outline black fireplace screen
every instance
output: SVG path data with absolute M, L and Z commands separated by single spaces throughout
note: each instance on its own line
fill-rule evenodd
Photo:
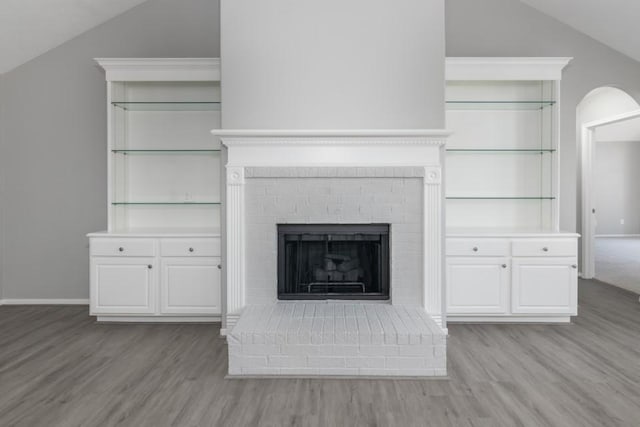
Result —
M 301 299 L 389 299 L 389 224 L 280 224 L 278 228 L 278 298 L 282 300 Z

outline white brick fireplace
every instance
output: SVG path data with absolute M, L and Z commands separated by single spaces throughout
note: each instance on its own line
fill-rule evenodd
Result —
M 446 362 L 443 272 L 443 220 L 442 161 L 447 132 L 428 130 L 317 131 L 243 130 L 216 130 L 227 150 L 226 215 L 226 309 L 222 331 L 229 336 L 230 375 L 348 375 L 423 376 L 444 375 Z M 338 301 L 290 302 L 277 300 L 277 224 L 320 224 L 390 224 L 390 299 L 379 304 L 361 301 Z

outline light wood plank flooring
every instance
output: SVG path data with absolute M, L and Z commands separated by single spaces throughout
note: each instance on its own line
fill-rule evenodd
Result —
M 87 315 L 87 307 L 0 306 L 0 426 L 254 426 L 640 426 L 640 306 L 637 295 L 594 281 L 580 282 L 580 315 L 572 325 L 451 325 L 449 343 L 449 380 L 326 380 L 312 379 L 226 380 L 226 346 L 216 325 L 126 325 L 98 324 Z

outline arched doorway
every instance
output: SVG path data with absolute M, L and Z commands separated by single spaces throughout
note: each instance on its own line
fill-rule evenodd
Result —
M 595 89 L 583 98 L 577 109 L 577 129 L 579 137 L 580 164 L 578 181 L 580 198 L 578 204 L 578 217 L 582 238 L 581 250 L 582 268 L 582 277 L 589 279 L 595 277 L 595 238 L 598 213 L 596 207 L 594 190 L 596 182 L 594 176 L 594 169 L 596 158 L 596 137 L 598 130 L 603 130 L 636 120 L 640 120 L 640 105 L 633 97 L 623 90 L 613 87 L 607 86 Z M 612 192 L 620 190 L 611 187 Z

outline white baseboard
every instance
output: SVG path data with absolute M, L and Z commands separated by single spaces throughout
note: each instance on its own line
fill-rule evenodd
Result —
M 187 323 L 218 323 L 222 320 L 220 316 L 142 316 L 131 316 L 97 315 L 96 318 L 97 322 L 106 323 Z
M 572 318 L 568 315 L 544 316 L 484 316 L 462 315 L 447 315 L 447 323 L 511 323 L 515 324 L 522 323 L 563 324 L 570 323 Z
M 640 237 L 640 234 L 598 234 L 593 237 L 598 238 L 619 238 L 623 237 L 636 238 Z
M 89 305 L 89 299 L 13 299 L 10 298 L 6 299 L 0 300 L 0 305 Z

